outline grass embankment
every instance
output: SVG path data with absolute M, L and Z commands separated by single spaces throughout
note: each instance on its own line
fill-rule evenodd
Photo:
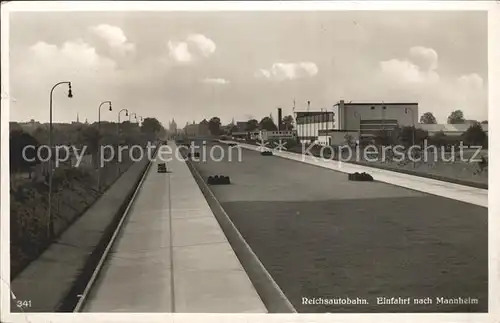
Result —
M 468 159 L 474 157 L 475 151 L 468 151 L 464 153 L 464 160 L 460 160 L 459 152 L 456 152 L 455 161 L 446 161 L 451 159 L 450 153 L 445 153 L 444 159 L 439 151 L 435 159 L 432 153 L 428 155 L 427 161 L 417 161 L 414 163 L 407 160 L 402 162 L 388 158 L 384 161 L 381 156 L 375 160 L 368 160 L 364 159 L 363 150 L 362 149 L 358 159 L 353 151 L 352 159 L 348 159 L 348 154 L 343 154 L 342 160 L 348 162 L 361 165 L 378 168 L 396 171 L 419 176 L 470 186 L 486 189 L 488 188 L 488 169 L 486 168 L 481 171 L 477 162 L 473 161 L 469 163 Z M 310 149 L 307 143 L 304 147 L 300 144 L 288 142 L 285 146 L 287 151 L 301 154 L 307 150 L 312 155 L 317 157 L 321 156 L 326 159 L 333 159 L 338 160 L 338 155 L 332 157 L 330 153 L 331 150 L 326 148 L 321 151 L 323 147 L 318 145 L 314 146 Z M 487 152 L 480 152 L 482 153 L 474 158 L 479 159 L 482 154 L 487 160 Z M 247 142 L 251 144 L 257 144 L 254 142 Z M 334 152 L 338 154 L 338 148 Z
M 11 279 L 15 278 L 29 263 L 39 257 L 51 242 L 48 238 L 48 182 L 37 182 L 30 179 L 15 179 L 11 181 L 10 198 L 10 222 L 11 242 L 10 246 L 11 258 Z M 52 198 L 52 221 L 56 237 L 60 235 L 94 203 L 102 195 L 97 190 L 97 175 L 95 170 L 83 168 L 59 168 L 54 172 Z M 101 169 L 101 183 L 104 191 L 133 163 L 130 161 L 123 161 L 119 171 L 116 164 L 110 164 Z

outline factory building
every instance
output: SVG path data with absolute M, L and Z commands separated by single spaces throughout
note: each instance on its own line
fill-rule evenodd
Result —
M 380 133 L 380 131 L 390 131 L 396 127 L 411 126 L 418 124 L 418 103 L 387 103 L 383 102 L 377 103 L 346 103 L 342 100 L 332 108 L 338 117 L 338 130 L 347 131 L 351 132 L 355 131 L 359 133 L 359 137 L 372 137 Z
M 382 131 L 390 131 L 397 127 L 418 125 L 418 103 L 390 103 L 382 102 L 360 103 L 346 102 L 342 100 L 334 105 L 331 111 L 317 111 L 295 112 L 295 117 L 297 129 L 297 135 L 301 142 L 315 142 L 322 145 L 334 145 L 343 144 L 347 141 L 357 141 L 364 138 L 374 137 Z

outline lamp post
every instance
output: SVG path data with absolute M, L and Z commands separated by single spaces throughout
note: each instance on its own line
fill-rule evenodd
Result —
M 361 135 L 361 118 L 360 114 L 356 111 L 353 112 L 354 116 L 357 116 L 359 120 L 358 133 L 358 142 L 360 141 Z
M 411 112 L 412 120 L 412 146 L 416 145 L 415 144 L 415 130 L 416 132 L 415 126 L 415 122 L 414 113 L 412 109 L 406 108 L 405 109 L 405 113 L 408 113 L 409 110 Z M 415 167 L 415 161 L 413 157 L 412 159 L 412 165 L 414 169 Z
M 104 101 L 100 103 L 98 110 L 98 146 L 97 144 L 98 150 L 98 166 L 97 181 L 97 183 L 99 193 L 101 189 L 100 180 L 101 158 L 100 136 L 101 132 L 100 130 L 101 120 L 100 116 L 101 114 L 101 109 L 104 104 L 108 103 L 109 105 L 109 111 L 112 111 L 112 102 L 108 100 L 109 101 Z
M 64 84 L 68 84 L 68 98 L 73 98 L 72 92 L 71 81 L 64 81 L 58 83 L 53 86 L 50 92 L 50 101 L 49 134 L 49 145 L 50 149 L 49 162 L 49 191 L 48 196 L 49 194 L 48 201 L 48 222 L 47 226 L 48 232 L 48 239 L 50 240 L 54 237 L 54 232 L 52 222 L 52 180 L 53 176 L 52 155 L 53 151 L 52 144 L 52 136 L 53 126 L 52 122 L 53 116 L 53 93 L 55 88 L 60 85 Z
M 120 116 L 121 112 L 125 111 L 126 112 L 125 116 L 129 116 L 128 109 L 121 109 L 118 113 L 118 118 L 117 131 L 118 135 L 120 131 Z
M 121 112 L 125 111 L 125 116 L 129 116 L 128 109 L 124 109 L 126 108 L 122 109 L 118 112 L 118 116 L 117 133 L 117 134 L 119 138 L 120 130 L 120 116 Z M 120 169 L 119 164 L 121 157 L 120 159 L 120 155 L 117 161 L 117 165 L 118 177 L 120 174 Z

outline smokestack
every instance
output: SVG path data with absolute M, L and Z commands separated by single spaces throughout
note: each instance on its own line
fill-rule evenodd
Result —
M 280 108 L 278 108 L 278 131 L 281 131 L 283 129 L 282 124 L 283 126 L 282 121 L 282 109 Z

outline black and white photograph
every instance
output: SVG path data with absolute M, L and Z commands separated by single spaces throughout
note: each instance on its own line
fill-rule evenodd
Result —
M 498 223 L 487 216 L 493 195 L 488 199 L 489 185 L 493 185 L 491 124 L 492 108 L 492 21 L 496 3 L 463 1 L 458 11 L 444 4 L 441 10 L 419 9 L 405 10 L 401 0 L 398 9 L 370 9 L 359 3 L 355 11 L 328 1 L 308 7 L 307 3 L 264 4 L 253 10 L 251 1 L 231 4 L 209 3 L 186 10 L 170 2 L 168 11 L 138 4 L 116 1 L 108 8 L 93 9 L 83 1 L 60 1 L 31 11 L 28 1 L 17 11 L 15 0 L 2 4 L 2 261 L 1 266 L 2 322 L 60 322 L 54 313 L 119 314 L 135 322 L 130 313 L 291 314 L 290 318 L 308 315 L 374 314 L 430 314 L 425 321 L 434 321 L 434 315 L 487 315 L 473 323 L 489 319 L 497 306 L 498 252 L 491 242 Z M 254 316 L 266 323 L 268 316 Z

